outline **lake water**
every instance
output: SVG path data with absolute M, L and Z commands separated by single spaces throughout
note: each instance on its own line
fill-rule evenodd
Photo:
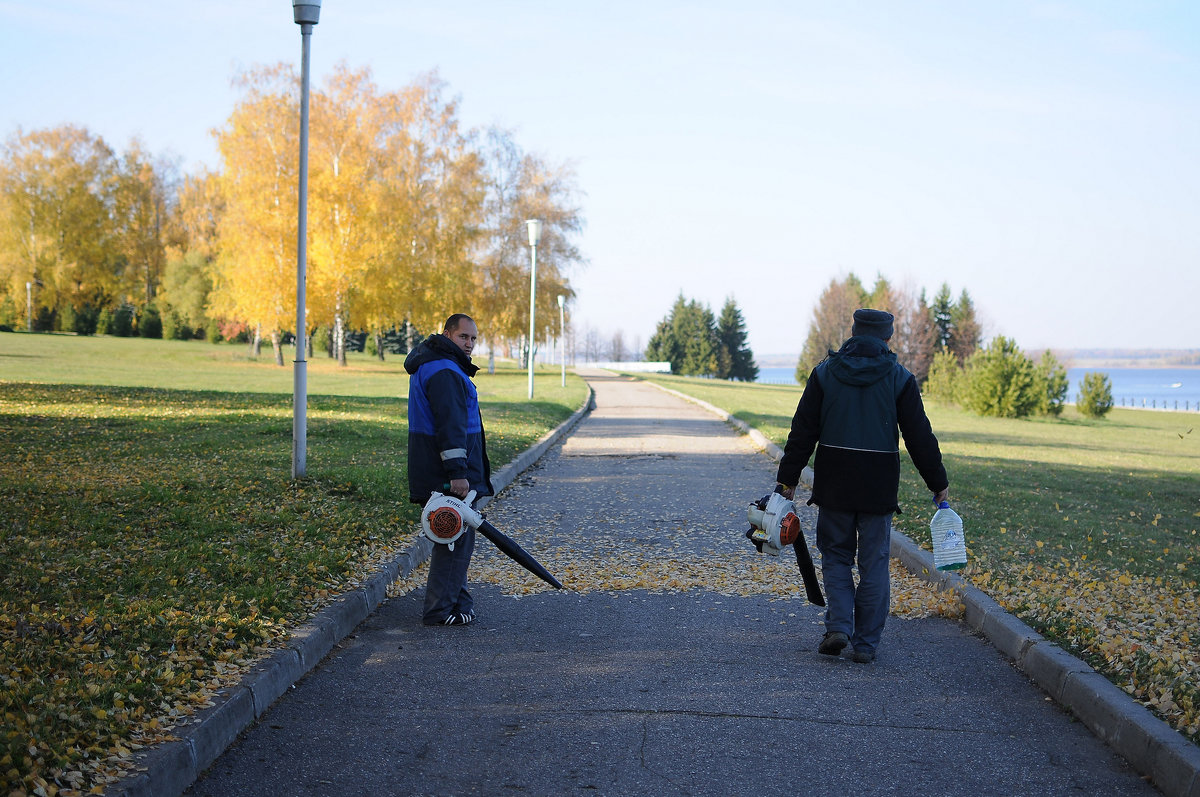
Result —
M 1068 401 L 1075 401 L 1084 374 L 1095 371 L 1107 374 L 1111 384 L 1115 406 L 1195 411 L 1200 411 L 1200 368 L 1069 368 L 1068 375 L 1070 386 Z M 794 367 L 782 367 L 760 368 L 757 383 L 797 385 Z
M 1093 372 L 1107 373 L 1112 387 L 1114 406 L 1138 407 L 1200 411 L 1200 368 L 1072 368 L 1067 370 L 1071 386 L 1068 399 L 1075 401 L 1084 373 Z

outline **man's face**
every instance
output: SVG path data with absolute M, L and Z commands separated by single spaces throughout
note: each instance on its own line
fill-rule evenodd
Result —
M 469 358 L 477 341 L 478 333 L 477 326 L 473 321 L 467 320 L 462 320 L 452 332 L 445 333 Z

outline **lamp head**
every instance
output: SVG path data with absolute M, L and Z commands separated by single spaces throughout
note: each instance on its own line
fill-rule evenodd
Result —
M 321 4 L 321 0 L 293 0 L 294 20 L 296 24 L 311 24 L 313 25 L 318 24 Z
M 562 309 L 565 304 L 565 296 L 561 295 L 557 295 L 557 300 L 558 306 Z
M 528 227 L 529 241 L 530 246 L 537 246 L 540 240 L 542 224 L 541 220 L 535 219 L 531 219 L 526 221 Z

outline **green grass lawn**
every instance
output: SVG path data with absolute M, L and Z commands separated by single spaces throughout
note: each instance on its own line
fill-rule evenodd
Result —
M 1200 535 L 1200 414 L 1115 409 L 1103 420 L 1086 419 L 1067 406 L 1061 418 L 1012 419 L 982 418 L 953 407 L 930 405 L 927 410 L 941 446 L 950 481 L 950 501 L 963 517 L 971 562 L 964 576 L 1043 633 L 1079 655 L 1195 741 L 1200 743 L 1200 594 L 1197 589 Z M 783 446 L 801 389 L 795 386 L 758 385 L 649 374 L 645 378 L 723 408 Z M 901 512 L 895 526 L 929 549 L 930 496 L 907 457 L 902 458 Z
M 352 355 L 345 369 L 320 354 L 309 363 L 307 477 L 291 480 L 292 368 L 275 366 L 268 348 L 259 362 L 247 358 L 246 347 L 205 343 L 0 333 L 0 636 L 1 794 L 42 784 L 87 790 L 118 774 L 133 748 L 162 739 L 174 721 L 189 715 L 258 654 L 413 540 L 420 509 L 406 501 L 407 378 L 400 359 Z M 537 374 L 536 401 L 527 401 L 527 374 L 502 362 L 494 375 L 476 376 L 494 468 L 506 463 L 581 406 L 588 388 L 575 376 L 562 388 L 557 368 Z

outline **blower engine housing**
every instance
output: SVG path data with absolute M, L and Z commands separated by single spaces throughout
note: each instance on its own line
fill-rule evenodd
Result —
M 755 545 L 758 550 L 777 557 L 784 546 L 792 546 L 800 536 L 801 528 L 794 502 L 777 493 L 771 494 L 751 504 L 747 513 L 751 528 L 746 535 Z
M 467 527 L 478 528 L 483 521 L 483 516 L 471 508 L 477 492 L 471 491 L 464 500 L 434 491 L 424 507 L 421 516 L 422 533 L 433 542 L 448 545 L 449 549 L 454 550 L 456 540 L 463 534 Z

